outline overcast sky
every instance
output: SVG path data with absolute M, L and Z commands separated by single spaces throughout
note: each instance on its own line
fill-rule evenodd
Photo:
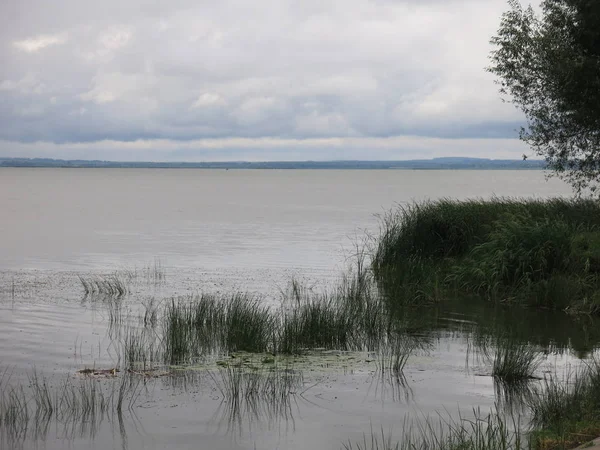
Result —
M 46 157 L 125 160 L 259 160 L 406 159 L 445 156 L 469 156 L 518 159 L 526 149 L 516 138 L 524 117 L 512 105 L 502 102 L 492 75 L 485 72 L 490 49 L 489 38 L 496 32 L 501 14 L 507 7 L 506 0 L 151 0 L 1 0 L 0 13 L 0 156 Z

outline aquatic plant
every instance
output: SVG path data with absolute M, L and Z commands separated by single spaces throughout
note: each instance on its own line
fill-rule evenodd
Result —
M 459 418 L 440 416 L 436 419 L 428 417 L 418 421 L 406 419 L 401 433 L 402 437 L 398 442 L 394 441 L 391 433 L 386 433 L 382 428 L 379 433 L 372 430 L 369 435 L 364 434 L 362 440 L 354 442 L 350 441 L 342 444 L 344 450 L 521 450 L 528 445 L 527 439 L 522 435 L 521 428 L 518 417 L 511 416 L 509 423 L 503 414 L 493 411 L 486 416 L 478 409 L 474 409 L 472 418 L 465 418 L 459 412 Z
M 594 360 L 576 372 L 569 374 L 563 382 L 555 377 L 545 377 L 544 386 L 531 400 L 530 405 L 532 412 L 532 422 L 536 430 L 533 437 L 536 448 L 545 449 L 573 448 L 578 445 L 596 438 L 600 433 L 600 361 Z
M 256 353 L 270 352 L 288 354 L 298 354 L 308 350 L 318 348 L 351 351 L 357 350 L 378 351 L 380 347 L 393 348 L 399 359 L 394 363 L 398 371 L 413 347 L 395 345 L 398 337 L 406 331 L 408 323 L 391 316 L 386 309 L 386 304 L 378 294 L 372 279 L 364 269 L 343 276 L 338 285 L 328 292 L 317 293 L 307 289 L 294 280 L 286 292 L 279 308 L 265 306 L 263 301 L 251 295 L 240 293 L 226 296 L 202 295 L 192 298 L 174 299 L 166 305 L 162 322 L 162 332 L 165 350 L 165 361 L 174 364 L 189 362 L 210 352 L 217 353 L 244 351 Z
M 34 370 L 29 374 L 27 387 L 20 384 L 12 385 L 5 369 L 0 380 L 0 446 L 7 445 L 11 448 L 19 445 L 26 438 L 43 439 L 52 420 L 63 426 L 71 434 L 77 430 L 81 436 L 87 432 L 92 438 L 96 431 L 99 423 L 113 415 L 120 416 L 120 421 L 124 411 L 131 411 L 133 403 L 139 394 L 140 379 L 125 373 L 118 376 L 108 376 L 101 380 L 86 375 L 79 379 L 68 376 L 56 383 Z
M 189 299 L 172 300 L 166 307 L 163 319 L 163 332 L 166 360 L 171 364 L 179 364 L 209 352 L 223 352 L 240 351 L 262 352 L 272 349 L 275 326 L 275 319 L 268 307 L 261 303 L 259 299 L 245 293 L 236 293 L 230 296 L 220 297 L 205 294 Z
M 163 357 L 163 348 L 161 340 L 157 333 L 151 329 L 132 327 L 128 327 L 123 332 L 122 358 L 126 369 L 136 371 L 141 371 L 145 372 L 156 368 L 157 364 L 162 363 Z
M 78 277 L 84 290 L 85 296 L 101 296 L 109 298 L 120 298 L 127 294 L 129 290 L 125 278 L 117 272 L 113 274 L 107 275 L 90 276 L 78 275 Z
M 521 343 L 513 339 L 501 339 L 495 342 L 496 347 L 493 358 L 492 373 L 493 377 L 506 384 L 513 384 L 520 383 L 532 379 L 535 371 L 541 362 L 540 352 L 532 345 L 525 343 Z
M 457 295 L 473 295 L 501 302 L 517 302 L 560 309 L 568 309 L 573 312 L 600 313 L 600 240 L 600 203 L 592 200 L 549 199 L 509 199 L 495 198 L 488 201 L 478 200 L 458 201 L 445 199 L 406 205 L 381 217 L 381 230 L 375 241 L 372 267 L 380 286 L 390 301 L 403 304 L 435 302 Z

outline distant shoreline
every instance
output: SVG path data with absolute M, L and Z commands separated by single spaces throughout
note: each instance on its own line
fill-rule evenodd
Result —
M 420 170 L 449 170 L 453 169 L 468 170 L 543 170 L 546 165 L 545 161 L 537 160 L 499 160 L 479 158 L 464 158 L 460 157 L 438 158 L 425 160 L 371 161 L 342 160 L 338 161 L 275 161 L 253 162 L 242 161 L 234 162 L 132 162 L 89 160 L 71 160 L 36 158 L 0 158 L 0 167 L 27 168 L 145 168 L 168 169 L 287 169 L 374 170 L 392 170 L 397 169 Z

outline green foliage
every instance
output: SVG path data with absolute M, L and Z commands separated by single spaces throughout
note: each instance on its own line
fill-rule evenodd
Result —
M 529 344 L 523 344 L 511 339 L 501 339 L 497 344 L 494 356 L 492 374 L 494 378 L 507 385 L 522 383 L 532 378 L 535 371 L 540 363 L 540 358 L 538 350 Z
M 165 364 L 187 364 L 210 353 L 217 354 L 236 352 L 298 354 L 315 348 L 331 350 L 376 352 L 387 361 L 381 365 L 400 373 L 410 353 L 421 344 L 420 339 L 402 339 L 410 331 L 410 321 L 390 314 L 386 304 L 378 294 L 372 278 L 361 259 L 353 272 L 343 277 L 333 290 L 322 293 L 315 293 L 293 280 L 283 299 L 279 308 L 265 306 L 260 300 L 246 294 L 238 293 L 228 297 L 208 295 L 185 299 L 173 300 L 165 307 L 161 331 Z M 127 360 L 130 353 L 141 354 L 134 344 L 134 351 L 126 352 Z M 130 339 L 133 344 L 141 341 Z
M 392 302 L 404 304 L 420 304 L 439 301 L 457 295 L 474 295 L 503 302 L 509 301 L 591 314 L 600 313 L 600 231 L 600 203 L 592 200 L 570 200 L 557 198 L 549 200 L 527 200 L 505 199 L 457 201 L 442 200 L 405 206 L 384 216 L 373 256 L 373 270 L 383 292 Z
M 600 432 L 600 363 L 596 360 L 564 383 L 552 378 L 546 379 L 544 388 L 537 395 L 532 397 L 531 407 L 532 413 L 532 422 L 537 432 L 533 435 L 538 448 L 573 448 L 579 444 L 596 437 Z
M 490 56 L 492 64 L 488 70 L 498 77 L 501 93 L 509 96 L 512 102 L 524 112 L 529 125 L 521 130 L 520 137 L 539 155 L 545 157 L 549 168 L 572 184 L 577 193 L 588 187 L 595 191 L 600 173 L 600 161 L 597 153 L 600 146 L 600 3 L 594 0 L 543 0 L 541 4 L 542 11 L 539 17 L 531 6 L 524 10 L 518 0 L 509 0 L 509 10 L 503 14 L 498 32 L 490 41 L 495 47 Z

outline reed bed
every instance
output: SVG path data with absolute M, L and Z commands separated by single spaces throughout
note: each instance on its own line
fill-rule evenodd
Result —
M 120 331 L 110 335 L 121 341 L 117 351 L 124 368 L 132 370 L 153 370 L 162 365 L 186 365 L 239 352 L 279 355 L 298 355 L 317 349 L 347 351 L 364 351 L 376 354 L 381 360 L 381 370 L 402 371 L 410 354 L 426 345 L 427 338 L 419 334 L 410 315 L 401 315 L 388 309 L 388 304 L 381 296 L 370 272 L 365 266 L 363 259 L 359 259 L 353 270 L 344 275 L 332 289 L 317 293 L 293 280 L 284 292 L 279 306 L 267 303 L 263 299 L 240 291 L 229 295 L 203 294 L 195 296 L 175 298 L 158 303 L 153 298 L 142 304 L 143 309 L 138 316 L 138 327 L 129 320 L 125 325 L 119 319 L 121 302 L 115 298 L 108 298 L 109 309 L 117 319 L 111 321 Z
M 296 282 L 292 282 L 290 288 L 284 296 L 280 307 L 267 307 L 262 300 L 247 294 L 238 293 L 225 297 L 202 295 L 189 299 L 173 300 L 166 305 L 162 322 L 165 362 L 169 364 L 184 364 L 192 362 L 208 354 L 230 353 L 239 351 L 293 355 L 316 349 L 351 351 L 372 351 L 385 355 L 398 372 L 403 368 L 409 354 L 423 342 L 418 337 L 404 338 L 410 325 L 392 317 L 386 310 L 386 304 L 377 293 L 375 285 L 365 272 L 344 277 L 334 290 L 319 294 L 310 291 Z
M 488 201 L 479 200 L 459 201 L 445 199 L 406 205 L 383 216 L 379 235 L 375 240 L 372 262 L 374 272 L 383 289 L 394 302 L 419 304 L 437 302 L 456 295 L 471 295 L 500 302 L 513 302 L 566 310 L 579 313 L 600 314 L 600 202 L 593 200 L 552 199 L 548 200 L 496 198 Z
M 569 375 L 565 381 L 560 381 L 553 377 L 545 377 L 544 386 L 531 400 L 532 422 L 536 430 L 534 437 L 536 448 L 547 450 L 572 448 L 596 438 L 600 435 L 600 361 L 595 360 L 578 371 Z
M 296 402 L 296 396 L 302 394 L 303 384 L 302 373 L 287 367 L 255 368 L 235 367 L 219 368 L 217 373 L 210 373 L 214 383 L 222 397 L 220 410 L 221 414 L 228 425 L 229 431 L 234 431 L 242 426 L 243 421 L 254 422 L 266 421 L 271 424 L 281 419 L 293 419 L 292 405 Z
M 121 358 L 124 364 L 124 369 L 135 372 L 139 371 L 146 372 L 154 370 L 159 366 L 163 364 L 163 346 L 160 337 L 154 329 L 140 328 L 131 326 L 127 328 L 121 333 L 123 337 Z

